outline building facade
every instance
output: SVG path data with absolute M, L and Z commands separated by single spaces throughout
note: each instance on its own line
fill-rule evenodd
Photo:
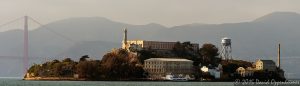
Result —
M 123 43 L 122 46 L 123 49 L 128 48 L 134 45 L 138 45 L 138 47 L 142 48 L 158 50 L 172 50 L 175 45 L 177 42 L 168 42 L 154 41 L 138 40 L 128 40 L 127 43 Z M 199 48 L 199 44 L 194 43 L 192 44 L 191 44 L 193 49 L 196 50 Z
M 270 60 L 264 60 L 258 59 L 255 63 L 255 69 L 258 70 L 271 71 L 275 71 L 276 69 L 276 65 L 274 61 Z
M 242 77 L 249 77 L 253 76 L 255 70 L 251 67 L 243 68 L 245 67 L 240 67 L 236 69 L 236 72 Z
M 151 59 L 144 60 L 144 70 L 149 73 L 148 74 L 149 78 L 154 79 L 165 79 L 166 75 L 170 75 L 171 74 L 173 75 L 192 76 L 193 72 L 193 61 L 185 59 L 169 58 L 149 58 Z
M 125 27 L 124 31 L 122 44 L 122 48 L 125 49 L 129 49 L 131 47 L 142 49 L 146 49 L 150 48 L 148 49 L 161 50 L 172 50 L 175 45 L 178 42 L 168 42 L 154 41 L 138 40 L 127 40 L 127 30 Z M 195 43 L 191 43 L 193 49 L 196 50 L 199 48 L 199 44 Z

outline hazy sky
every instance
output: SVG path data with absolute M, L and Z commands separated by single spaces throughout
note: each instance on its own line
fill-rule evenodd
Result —
M 170 26 L 186 24 L 195 23 L 230 23 L 237 22 L 250 21 L 256 18 L 272 12 L 278 11 L 299 12 L 300 14 L 300 0 L 0 0 L 0 24 L 14 19 L 26 15 L 33 17 L 44 24 L 51 22 L 62 19 L 73 17 L 105 17 L 112 20 L 117 21 L 123 22 L 131 24 L 137 24 L 158 23 L 166 26 Z

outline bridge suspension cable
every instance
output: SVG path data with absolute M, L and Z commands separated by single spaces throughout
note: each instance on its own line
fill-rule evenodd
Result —
M 0 28 L 2 28 L 2 27 L 16 22 L 17 21 L 21 20 L 25 20 L 24 23 L 24 56 L 23 60 L 24 64 L 23 67 L 24 65 L 24 74 L 25 74 L 28 68 L 28 60 L 29 62 L 28 53 L 28 22 L 29 24 L 28 20 L 31 20 L 40 26 L 40 28 L 43 28 L 50 32 L 55 34 L 60 37 L 66 40 L 71 42 L 72 43 L 77 43 L 74 40 L 55 31 L 46 26 L 32 18 L 33 17 L 26 16 L 25 17 L 21 17 L 5 23 L 4 24 L 0 24 Z
M 53 30 L 48 27 L 37 21 L 31 17 L 29 17 L 29 19 L 38 24 L 39 26 L 40 24 L 40 27 L 45 29 L 48 30 L 48 31 L 53 33 L 65 39 L 66 40 L 70 41 L 70 42 L 74 43 L 77 42 L 72 39 L 57 32 Z
M 25 17 L 20 17 L 18 18 L 17 18 L 11 21 L 1 24 L 0 27 L 1 28 L 4 26 L 14 23 L 19 20 L 23 19 Z

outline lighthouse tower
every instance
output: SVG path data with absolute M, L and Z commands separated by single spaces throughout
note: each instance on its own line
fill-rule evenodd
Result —
M 127 28 L 124 28 L 123 32 L 124 31 L 123 37 L 122 46 L 123 49 L 127 49 Z

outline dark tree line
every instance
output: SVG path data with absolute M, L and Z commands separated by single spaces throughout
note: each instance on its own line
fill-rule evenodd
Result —
M 149 49 L 144 49 L 140 51 L 135 51 L 138 53 L 135 54 L 123 49 L 118 49 L 112 51 L 108 53 L 103 56 L 102 60 L 93 60 L 89 59 L 90 57 L 86 55 L 81 57 L 78 62 L 75 61 L 69 58 L 66 58 L 61 61 L 57 60 L 46 62 L 42 64 L 35 64 L 28 69 L 28 73 L 32 73 L 36 76 L 41 77 L 73 77 L 76 73 L 80 78 L 84 78 L 90 80 L 116 80 L 133 79 L 144 78 L 148 75 L 143 69 L 143 64 L 144 60 L 155 57 L 159 57 L 159 55 L 154 54 L 155 50 Z M 199 70 L 198 66 L 201 62 L 202 65 L 214 64 L 213 65 L 218 63 L 218 50 L 215 45 L 209 44 L 205 44 L 199 49 L 193 49 L 193 45 L 189 42 L 182 42 L 184 43 L 177 42 L 171 51 L 176 57 L 188 59 L 194 61 L 195 71 Z
M 129 79 L 142 78 L 147 76 L 143 75 L 144 73 L 143 67 L 136 55 L 135 55 L 132 53 L 130 53 L 123 49 L 118 49 L 120 50 L 116 50 L 103 56 L 102 61 L 101 60 L 102 64 L 103 74 L 106 74 L 101 77 L 108 79 Z
M 219 52 L 218 54 L 218 49 L 215 45 L 211 44 L 203 44 L 201 48 L 200 48 L 198 52 L 201 56 L 201 61 L 202 65 L 207 65 L 212 64 L 210 65 L 216 66 L 220 63 L 221 59 L 219 57 L 218 59 Z
M 215 45 L 211 44 L 203 44 L 201 48 L 196 50 L 194 48 L 193 50 L 193 45 L 189 42 L 182 42 L 184 43 L 177 42 L 173 48 L 173 53 L 180 57 L 194 61 L 194 66 L 198 66 L 201 62 L 201 65 L 207 65 L 211 64 L 212 65 L 217 66 L 220 61 L 220 59 L 218 58 L 219 52 L 218 54 L 218 49 Z
M 75 73 L 76 68 L 75 66 L 79 63 L 75 62 L 69 58 L 65 58 L 67 59 L 61 60 L 63 61 L 55 60 L 41 64 L 35 64 L 29 68 L 28 72 L 30 73 L 34 73 L 34 76 L 47 77 L 52 77 L 56 76 L 61 77 L 73 76 L 74 72 Z
M 105 55 L 104 55 L 102 60 L 88 60 L 90 57 L 86 55 L 81 57 L 79 61 L 77 62 L 76 62 L 69 58 L 67 58 L 61 61 L 57 60 L 55 60 L 41 64 L 35 64 L 29 68 L 28 73 L 33 73 L 35 77 L 74 77 L 74 74 L 78 74 L 79 78 L 83 78 L 89 80 L 115 80 L 130 79 L 143 78 L 146 76 L 144 72 L 143 68 L 138 59 L 136 56 L 122 49 L 121 49 L 110 52 Z

